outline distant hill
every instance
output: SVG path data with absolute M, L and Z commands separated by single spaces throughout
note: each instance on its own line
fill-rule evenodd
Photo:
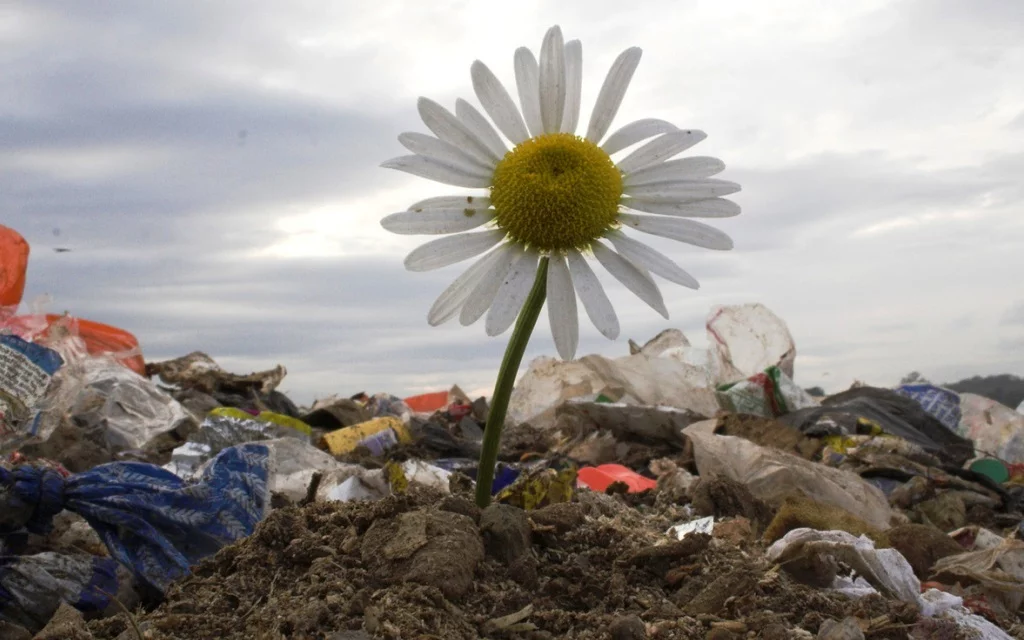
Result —
M 1013 409 L 1017 407 L 1024 398 L 1024 378 L 1009 374 L 986 376 L 977 376 L 952 383 L 941 385 L 946 388 L 962 393 L 970 393 L 982 396 L 996 401 Z

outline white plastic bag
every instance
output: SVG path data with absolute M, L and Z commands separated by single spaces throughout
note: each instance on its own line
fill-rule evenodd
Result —
M 970 393 L 964 393 L 959 395 L 962 416 L 959 431 L 962 436 L 973 440 L 977 452 L 994 456 L 1011 463 L 1024 463 L 1024 415 L 988 398 Z
M 759 302 L 741 305 L 713 307 L 706 326 L 710 347 L 710 365 L 712 378 L 716 384 L 733 382 L 754 376 L 773 366 L 778 366 L 791 380 L 794 376 L 795 343 L 785 322 Z
M 534 360 L 516 386 L 511 397 L 508 415 L 509 423 L 516 424 L 528 421 L 540 428 L 554 424 L 554 409 L 570 399 L 592 400 L 603 394 L 610 400 L 632 405 L 660 405 L 692 410 L 700 415 L 714 416 L 718 409 L 707 368 L 696 364 L 690 353 L 691 347 L 682 332 L 673 329 L 661 333 L 638 352 L 628 356 L 612 359 L 597 355 L 590 355 L 575 361 L 564 362 L 553 358 L 541 357 Z

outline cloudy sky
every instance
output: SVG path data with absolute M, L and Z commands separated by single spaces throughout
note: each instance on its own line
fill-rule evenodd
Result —
M 404 272 L 401 257 L 425 238 L 387 235 L 377 221 L 419 199 L 452 189 L 378 167 L 383 160 L 405 153 L 395 138 L 401 131 L 423 131 L 414 102 L 423 94 L 451 107 L 458 96 L 475 102 L 468 70 L 474 58 L 485 61 L 511 88 L 515 47 L 538 45 L 550 24 L 584 43 L 584 119 L 613 58 L 626 47 L 640 45 L 645 53 L 616 122 L 656 116 L 710 134 L 692 153 L 722 158 L 729 167 L 721 177 L 741 183 L 742 216 L 715 222 L 736 240 L 729 254 L 656 242 L 702 282 L 699 292 L 665 286 L 668 322 L 605 278 L 622 323 L 622 338 L 610 343 L 583 319 L 579 353 L 625 354 L 629 337 L 642 342 L 668 326 L 680 327 L 697 344 L 705 344 L 704 321 L 712 305 L 762 301 L 787 321 L 798 347 L 797 382 L 839 390 L 856 378 L 889 385 L 914 368 L 940 382 L 975 374 L 1024 372 L 1024 15 L 1019 0 L 701 1 L 471 2 L 204 0 L 153 3 L 17 0 L 0 4 L 0 223 L 18 229 L 33 245 L 27 299 L 51 295 L 49 307 L 134 330 L 150 360 L 202 350 L 239 373 L 283 363 L 290 371 L 282 388 L 303 403 L 320 394 L 388 390 L 400 395 L 457 384 L 483 392 L 492 384 L 507 337 L 487 339 L 482 325 L 428 327 L 425 311 L 463 265 L 425 274 Z M 555 353 L 543 320 L 526 357 Z

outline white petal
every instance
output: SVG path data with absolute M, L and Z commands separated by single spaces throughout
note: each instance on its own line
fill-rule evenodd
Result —
M 610 155 L 648 138 L 679 129 L 675 125 L 664 120 L 650 118 L 634 121 L 624 126 L 609 136 L 602 146 L 603 150 Z
M 474 107 L 464 99 L 460 98 L 456 100 L 456 117 L 486 145 L 490 158 L 496 162 L 500 161 L 509 150 L 489 121 Z
M 564 133 L 575 133 L 579 121 L 581 101 L 582 75 L 582 48 L 579 40 L 572 40 L 565 44 L 564 53 L 566 73 L 566 83 L 565 106 L 560 127 L 560 131 Z
M 485 274 L 510 250 L 510 245 L 505 244 L 481 258 L 455 280 L 437 299 L 428 313 L 428 323 L 432 326 L 437 326 L 449 320 L 455 316 L 466 301 L 474 288 Z
M 619 231 L 615 231 L 606 235 L 614 247 L 623 257 L 637 265 L 680 285 L 694 289 L 699 289 L 699 283 L 695 278 L 677 265 L 668 257 L 645 244 L 627 236 Z
M 460 323 L 464 326 L 468 326 L 476 322 L 490 307 L 494 301 L 498 291 L 512 267 L 524 252 L 521 245 L 508 243 L 499 248 L 501 255 L 479 280 L 461 309 L 459 317 Z
M 467 153 L 453 144 L 426 134 L 414 132 L 404 132 L 398 136 L 399 142 L 407 149 L 415 154 L 432 157 L 442 162 L 476 167 L 482 172 L 488 172 L 493 171 L 495 162 L 486 163 Z
M 471 165 L 444 162 L 432 157 L 417 155 L 409 155 L 391 159 L 381 165 L 382 167 L 395 169 L 421 177 L 450 185 L 473 188 L 485 188 L 491 186 L 492 172 L 483 170 L 478 167 Z
M 521 47 L 515 51 L 514 63 L 516 82 L 524 119 L 532 136 L 538 136 L 544 133 L 540 110 L 539 75 L 538 63 L 533 53 L 527 47 Z
M 514 144 L 518 144 L 526 140 L 530 137 L 519 111 L 508 92 L 498 79 L 484 63 L 478 60 L 473 63 L 471 70 L 474 90 L 484 109 L 492 119 L 499 130 Z
M 617 279 L 631 291 L 660 314 L 667 319 L 668 313 L 659 289 L 651 278 L 635 265 L 599 242 L 593 242 L 591 248 L 599 262 Z
M 547 279 L 547 300 L 549 321 L 554 341 L 559 354 L 565 360 L 572 360 L 577 352 L 579 331 L 576 298 L 572 278 L 563 256 L 553 255 L 549 260 Z
M 629 213 L 619 213 L 618 220 L 622 223 L 645 233 L 656 235 L 714 250 L 730 250 L 734 244 L 727 234 L 706 224 L 687 219 L 658 216 L 646 216 Z
M 413 250 L 405 259 L 405 266 L 410 271 L 427 271 L 447 266 L 478 255 L 488 250 L 504 238 L 506 232 L 499 230 L 492 230 L 483 232 L 465 233 L 447 236 L 430 241 Z
M 456 209 L 461 209 L 469 207 L 476 209 L 485 209 L 490 207 L 491 202 L 489 198 L 477 196 L 458 195 L 456 196 L 446 196 L 432 197 L 417 202 L 410 206 L 406 211 L 415 212 L 421 212 L 437 210 Z
M 691 202 L 729 195 L 740 191 L 741 187 L 736 183 L 728 181 L 713 179 L 702 179 L 698 180 L 681 180 L 624 187 L 623 191 L 624 195 L 646 198 L 652 200 L 659 200 L 679 202 Z
M 671 182 L 679 180 L 691 180 L 708 178 L 719 173 L 725 169 L 725 163 L 716 158 L 696 156 L 667 161 L 624 176 L 623 182 L 624 186 L 635 186 L 663 182 Z
M 539 255 L 536 251 L 526 251 L 515 263 L 504 279 L 489 310 L 485 323 L 485 329 L 488 336 L 499 336 L 513 324 L 529 294 L 536 278 Z
M 618 337 L 620 329 L 615 311 L 600 282 L 584 258 L 579 252 L 572 251 L 567 254 L 568 267 L 573 279 L 574 286 L 592 323 L 606 337 L 613 340 Z
M 698 143 L 707 137 L 704 132 L 697 130 L 678 130 L 665 133 L 637 149 L 616 164 L 621 172 L 625 174 L 630 174 L 667 160 Z
M 433 209 L 426 211 L 408 211 L 395 213 L 387 216 L 381 220 L 381 226 L 392 233 L 411 235 L 416 234 L 447 234 L 471 230 L 485 224 L 494 218 L 495 210 L 487 208 L 479 208 L 463 206 L 462 208 L 440 209 Z
M 458 120 L 456 116 L 435 101 L 422 97 L 417 102 L 418 111 L 425 125 L 439 138 L 457 147 L 465 153 L 475 158 L 486 166 L 492 167 L 497 163 L 492 157 L 486 144 L 468 128 Z
M 721 218 L 737 216 L 741 211 L 740 206 L 729 200 L 718 198 L 689 202 L 668 201 L 634 197 L 620 199 L 622 206 L 632 209 L 649 213 L 683 217 L 708 218 Z
M 599 93 L 589 125 L 586 138 L 597 145 L 607 132 L 620 106 L 631 79 L 640 60 L 642 52 L 640 48 L 633 47 L 620 54 L 611 67 Z
M 564 40 L 559 26 L 553 26 L 546 34 L 541 47 L 539 77 L 541 116 L 544 133 L 555 133 L 559 131 L 565 106 L 566 90 L 566 73 L 564 57 Z

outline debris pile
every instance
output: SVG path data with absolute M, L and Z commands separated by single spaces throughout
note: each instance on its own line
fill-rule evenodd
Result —
M 1024 638 L 1024 414 L 985 398 L 918 382 L 891 389 L 861 385 L 831 396 L 809 395 L 793 382 L 798 350 L 784 322 L 761 304 L 715 307 L 708 318 L 709 349 L 698 349 L 672 328 L 618 358 L 591 355 L 569 362 L 539 357 L 521 377 L 512 398 L 489 507 L 481 511 L 471 500 L 488 411 L 486 398 L 470 398 L 458 387 L 401 399 L 388 393 L 341 394 L 301 408 L 278 390 L 286 368 L 235 375 L 199 351 L 166 362 L 148 362 L 130 332 L 69 315 L 18 314 L 28 253 L 10 230 L 0 228 L 0 492 L 0 638 L 119 639 L 180 640 L 254 638 L 741 638 Z

